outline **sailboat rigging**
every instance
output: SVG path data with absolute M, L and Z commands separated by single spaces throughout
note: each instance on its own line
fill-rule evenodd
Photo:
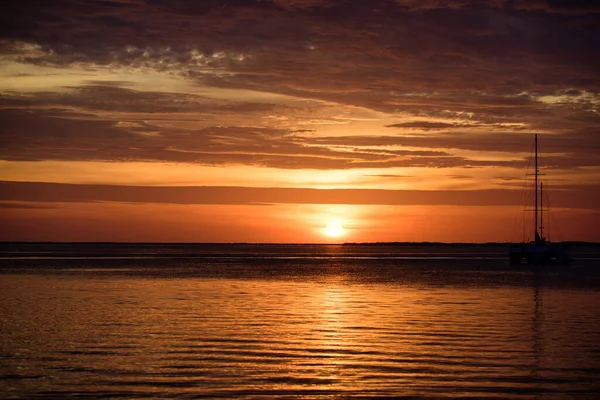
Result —
M 534 141 L 534 220 L 533 228 L 534 232 L 534 241 L 527 243 L 523 243 L 512 245 L 509 250 L 509 258 L 511 264 L 519 264 L 524 260 L 529 264 L 567 263 L 571 261 L 570 255 L 567 249 L 563 246 L 548 242 L 544 236 L 543 215 L 543 196 L 544 192 L 543 185 L 539 178 L 540 175 L 538 161 L 538 136 L 536 133 Z

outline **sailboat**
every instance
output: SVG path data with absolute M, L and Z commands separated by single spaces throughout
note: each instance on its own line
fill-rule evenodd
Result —
M 534 239 L 530 242 L 511 245 L 509 252 L 510 264 L 519 264 L 525 261 L 529 264 L 535 265 L 556 263 L 565 264 L 569 263 L 571 259 L 568 249 L 563 245 L 551 243 L 544 237 L 543 212 L 546 211 L 543 207 L 543 182 L 540 182 L 538 164 L 538 136 L 536 133 L 534 141 L 535 180 L 534 189 L 534 223 L 533 227 Z

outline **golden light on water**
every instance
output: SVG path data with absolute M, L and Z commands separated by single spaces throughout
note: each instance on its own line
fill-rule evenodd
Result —
M 373 258 L 336 257 L 341 253 L 356 254 L 369 248 L 335 245 L 303 247 L 288 247 L 294 257 L 279 257 L 281 245 L 265 246 L 278 254 L 274 257 L 258 255 L 228 265 L 212 255 L 220 249 L 249 250 L 256 245 L 190 245 L 176 248 L 205 249 L 207 257 L 194 258 L 199 267 L 182 269 L 180 256 L 139 261 L 87 259 L 86 264 L 57 264 L 55 259 L 36 258 L 39 270 L 35 276 L 24 273 L 30 267 L 24 260 L 19 273 L 4 273 L 0 282 L 4 335 L 0 335 L 0 349 L 11 349 L 0 368 L 3 375 L 41 376 L 0 390 L 5 397 L 20 397 L 23 392 L 59 398 L 67 394 L 98 393 L 110 396 L 117 389 L 133 397 L 154 397 L 158 387 L 171 397 L 184 397 L 193 392 L 213 398 L 264 397 L 307 397 L 307 391 L 322 397 L 382 396 L 390 398 L 441 397 L 450 391 L 460 398 L 500 393 L 497 397 L 520 397 L 513 394 L 558 393 L 595 393 L 597 364 L 589 356 L 598 350 L 595 290 L 572 290 L 582 276 L 571 273 L 567 286 L 558 286 L 560 276 L 529 277 L 531 284 L 523 281 L 523 272 L 504 268 L 505 261 L 490 259 L 480 270 L 481 260 L 453 257 L 448 264 L 424 256 L 417 260 L 389 260 L 379 246 L 370 247 Z M 28 254 L 64 252 L 65 245 L 52 248 L 33 244 Z M 83 379 L 72 371 L 85 368 L 95 370 L 97 380 Z M 140 251 L 173 251 L 172 245 L 140 246 Z M 108 248 L 104 245 L 83 244 L 75 254 Z M 86 311 L 78 314 L 71 311 L 85 299 Z M 118 255 L 132 247 L 109 245 Z M 351 221 L 339 219 L 350 227 Z

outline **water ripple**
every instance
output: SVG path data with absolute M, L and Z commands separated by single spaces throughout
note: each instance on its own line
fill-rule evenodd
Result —
M 600 390 L 600 311 L 597 292 L 585 284 L 579 288 L 570 281 L 562 287 L 555 278 L 524 271 L 485 270 L 493 284 L 477 284 L 483 277 L 471 274 L 472 266 L 459 271 L 468 284 L 457 282 L 456 271 L 421 265 L 424 261 L 395 270 L 388 264 L 345 264 L 339 260 L 309 281 L 305 272 L 323 266 L 322 260 L 311 266 L 304 261 L 298 274 L 296 260 L 285 266 L 293 270 L 282 273 L 283 266 L 272 260 L 266 270 L 234 276 L 245 268 L 262 268 L 253 263 L 230 267 L 220 262 L 214 276 L 177 275 L 181 265 L 169 271 L 154 269 L 145 275 L 131 272 L 131 264 L 116 274 L 111 269 L 45 274 L 3 274 L 0 283 L 0 359 L 0 395 L 5 398 L 251 398 L 274 397 L 281 398 L 384 397 L 421 399 L 447 397 L 468 398 L 593 398 Z M 435 284 L 424 284 L 423 276 L 435 276 Z M 525 279 L 517 284 L 510 280 Z

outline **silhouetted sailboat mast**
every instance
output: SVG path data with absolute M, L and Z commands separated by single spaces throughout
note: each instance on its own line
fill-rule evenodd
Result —
M 534 172 L 535 178 L 535 205 L 534 214 L 535 212 L 534 221 L 534 237 L 537 242 L 538 234 L 537 230 L 538 228 L 538 176 L 539 172 L 538 167 L 538 136 L 539 135 L 535 134 L 534 148 L 535 154 L 535 174 Z
M 538 135 L 535 133 L 534 142 L 534 221 L 533 228 L 534 238 L 532 242 L 528 243 L 523 243 L 511 246 L 509 253 L 510 262 L 513 264 L 518 264 L 524 259 L 530 264 L 543 264 L 553 262 L 558 262 L 565 263 L 571 260 L 568 252 L 563 246 L 551 245 L 544 236 L 543 215 L 543 184 L 540 180 L 539 163 L 539 156 Z
M 534 209 L 534 222 L 533 226 L 534 230 L 534 239 L 536 242 L 545 241 L 543 233 L 544 228 L 543 225 L 543 183 L 539 178 L 540 174 L 539 169 L 539 158 L 538 135 L 535 133 L 534 144 L 534 178 L 535 182 Z
M 544 240 L 545 240 L 543 230 L 544 232 L 543 217 L 543 211 L 544 213 L 543 204 L 543 182 L 541 182 L 540 185 L 540 208 L 539 213 L 540 211 L 539 218 L 540 222 L 539 223 L 540 237 Z

